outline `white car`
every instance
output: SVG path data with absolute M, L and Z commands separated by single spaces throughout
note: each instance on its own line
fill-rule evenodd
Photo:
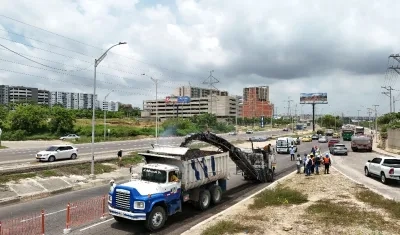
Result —
M 251 129 L 250 129 L 246 131 L 246 134 L 253 134 L 253 130 Z
M 367 177 L 371 176 L 375 176 L 380 178 L 382 183 L 385 184 L 390 180 L 400 181 L 400 158 L 397 158 L 385 156 L 377 156 L 377 157 L 373 159 L 368 161 L 365 165 L 364 170 L 365 174 Z
M 325 136 L 321 136 L 318 140 L 319 143 L 327 143 L 328 141 L 328 140 Z
M 52 162 L 56 160 L 63 159 L 76 159 L 78 156 L 78 149 L 70 145 L 53 145 L 48 148 L 44 151 L 41 151 L 36 154 L 36 159 L 39 161 L 47 161 Z
M 60 140 L 73 140 L 80 139 L 80 136 L 79 136 L 75 134 L 69 134 L 69 135 L 61 137 L 60 136 Z

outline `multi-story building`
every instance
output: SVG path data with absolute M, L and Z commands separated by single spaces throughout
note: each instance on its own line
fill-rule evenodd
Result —
M 23 102 L 30 103 L 37 103 L 38 101 L 38 88 L 34 88 L 21 86 L 9 86 L 8 97 L 9 104 L 10 103 L 25 103 Z
M 9 102 L 9 86 L 5 85 L 0 85 L 0 104 L 8 104 Z
M 118 102 L 110 101 L 102 101 L 100 107 L 101 110 L 106 111 L 117 112 L 119 109 L 119 104 Z
M 236 97 L 228 96 L 209 96 L 210 97 L 191 98 L 189 103 L 177 103 L 175 98 L 172 97 L 168 99 L 158 100 L 147 100 L 143 102 L 143 110 L 140 115 L 144 118 L 156 118 L 156 109 L 158 113 L 158 116 L 161 120 L 176 117 L 181 117 L 186 118 L 201 114 L 208 113 L 212 113 L 216 115 L 220 119 L 225 119 L 235 117 L 238 113 L 239 105 L 238 101 Z
M 60 92 L 56 91 L 54 92 L 50 92 L 50 105 L 53 106 L 57 104 L 59 104 L 66 108 L 71 109 L 91 109 L 93 106 L 93 94 L 76 93 L 64 92 Z M 96 102 L 96 106 L 98 106 L 98 102 Z M 96 101 L 97 99 L 97 94 L 96 96 Z
M 173 95 L 178 96 L 187 96 L 193 98 L 199 98 L 208 97 L 212 92 L 213 96 L 228 96 L 228 92 L 226 91 L 221 91 L 217 89 L 212 89 L 196 87 L 188 86 L 182 86 L 177 88 L 176 88 Z
M 248 87 L 243 89 L 243 100 L 242 113 L 242 117 L 253 118 L 264 116 L 266 117 L 270 117 L 273 115 L 274 105 L 270 103 L 269 96 L 269 86 L 261 86 L 259 87 Z
M 50 97 L 50 92 L 46 90 L 38 90 L 38 96 L 37 103 L 39 104 L 46 105 L 50 105 L 50 101 L 51 95 Z

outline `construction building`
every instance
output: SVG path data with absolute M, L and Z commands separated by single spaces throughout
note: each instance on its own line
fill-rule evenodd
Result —
M 243 94 L 242 117 L 249 118 L 258 118 L 262 116 L 269 117 L 273 116 L 274 105 L 270 102 L 269 95 L 269 86 L 261 86 L 259 87 L 248 87 L 243 89 Z
M 212 89 L 196 87 L 188 86 L 181 86 L 177 88 L 174 91 L 173 95 L 176 96 L 187 96 L 193 98 L 201 98 L 210 96 L 211 92 L 213 95 L 214 96 L 228 96 L 228 92 L 226 91 L 221 91 L 217 89 Z
M 172 118 L 177 117 L 188 118 L 200 114 L 211 113 L 216 115 L 218 119 L 222 120 L 235 117 L 236 115 L 240 116 L 238 111 L 240 106 L 237 98 L 230 96 L 207 96 L 209 97 L 194 98 L 190 98 L 190 101 L 187 103 L 179 103 L 176 101 L 176 97 L 170 97 L 166 99 L 155 101 L 157 100 L 149 100 L 143 101 L 143 110 L 141 113 L 141 118 L 156 118 L 156 106 L 157 108 L 158 116 L 160 120 Z

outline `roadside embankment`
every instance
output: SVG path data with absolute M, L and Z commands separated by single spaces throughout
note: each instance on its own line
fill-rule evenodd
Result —
M 194 227 L 182 235 L 255 234 L 365 234 L 400 234 L 400 203 L 392 200 L 387 199 L 348 179 L 334 169 L 331 169 L 331 174 L 312 175 L 307 177 L 302 174 L 293 174 L 286 179 L 278 183 L 276 187 L 268 188 L 254 197 L 239 203 L 214 218 L 210 218 L 207 222 Z
M 94 180 L 89 176 L 91 172 L 91 168 L 90 163 L 84 163 L 55 167 L 42 170 L 32 171 L 25 173 L 2 174 L 0 177 L 0 205 L 5 204 L 13 203 L 21 201 L 46 197 L 55 194 L 80 189 L 93 187 L 106 184 L 112 179 L 117 181 L 130 179 L 130 167 L 133 166 L 133 172 L 139 172 L 142 160 L 138 155 L 125 156 L 122 161 L 118 163 L 117 159 L 100 162 L 96 162 L 94 170 L 96 176 Z

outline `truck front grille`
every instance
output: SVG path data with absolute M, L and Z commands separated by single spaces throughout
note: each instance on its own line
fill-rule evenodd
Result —
M 130 193 L 125 191 L 122 192 L 117 190 L 116 193 L 116 197 L 115 199 L 116 207 L 118 207 L 119 209 L 128 210 L 129 212 L 130 208 Z

